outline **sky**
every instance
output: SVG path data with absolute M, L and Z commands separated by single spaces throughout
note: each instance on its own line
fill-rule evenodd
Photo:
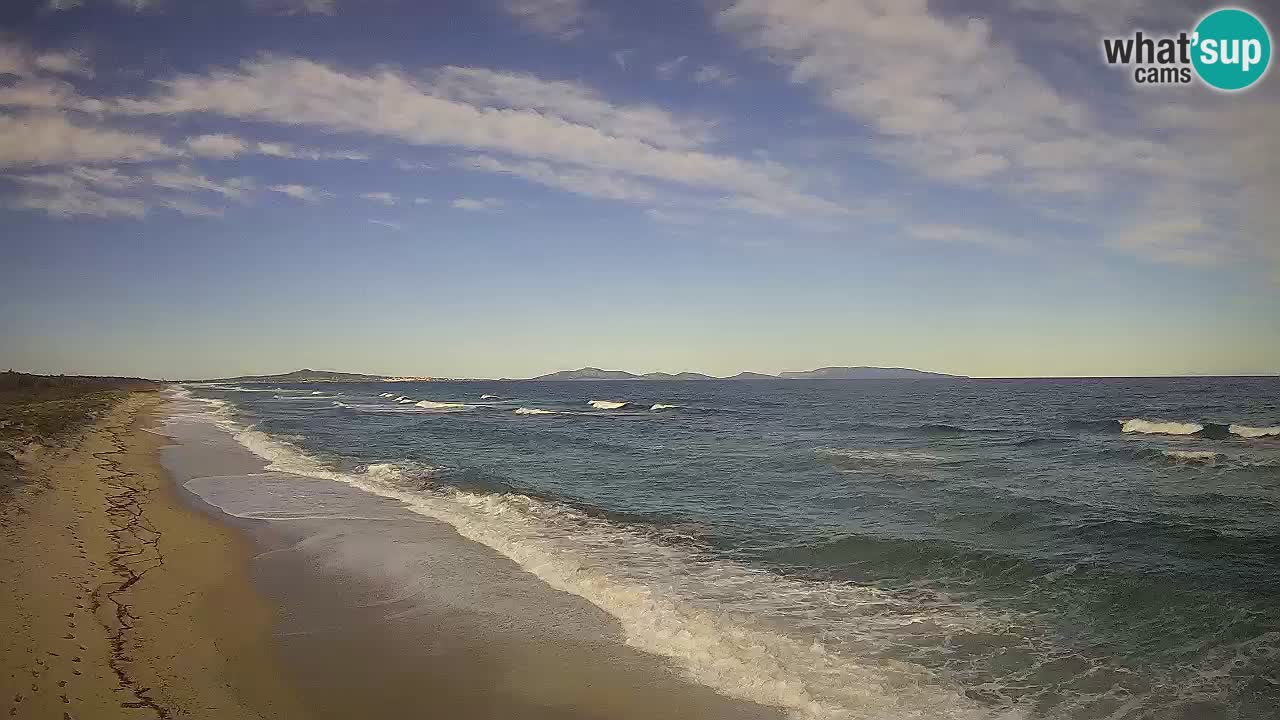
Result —
M 732 0 L 697 2 L 590 0 L 6 0 L 0 21 L 0 366 L 26 371 L 197 378 L 309 368 L 442 377 L 521 377 L 586 365 L 635 371 L 772 372 L 836 365 L 902 366 L 983 377 L 1280 373 L 1280 82 L 1273 71 L 1245 92 L 1221 93 L 1201 85 L 1144 87 L 1102 60 L 1101 38 L 1189 30 L 1214 4 L 1148 0 Z M 1280 3 L 1242 3 L 1278 34 Z

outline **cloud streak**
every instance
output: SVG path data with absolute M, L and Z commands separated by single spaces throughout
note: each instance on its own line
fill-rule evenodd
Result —
M 244 63 L 239 69 L 184 76 L 161 82 L 162 91 L 151 97 L 114 101 L 113 110 L 122 113 L 140 115 L 214 114 L 234 118 L 322 128 L 332 132 L 360 133 L 420 145 L 446 146 L 489 151 L 689 186 L 700 190 L 765 200 L 777 207 L 805 213 L 842 213 L 840 206 L 794 187 L 794 175 L 780 166 L 697 150 L 659 147 L 648 137 L 649 125 L 638 131 L 616 119 L 629 116 L 615 105 L 602 108 L 571 92 L 572 104 L 559 115 L 561 108 L 487 107 L 452 98 L 457 88 L 433 94 L 433 87 L 393 69 L 380 69 L 369 73 L 349 72 L 304 59 L 268 57 Z M 583 115 L 593 113 L 604 128 L 586 122 Z M 503 91 L 501 96 L 512 101 L 519 93 Z

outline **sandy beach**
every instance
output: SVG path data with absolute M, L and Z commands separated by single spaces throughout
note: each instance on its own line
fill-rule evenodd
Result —
M 297 715 L 293 692 L 279 680 L 270 646 L 273 611 L 251 586 L 246 570 L 253 549 L 240 534 L 181 504 L 156 457 L 165 438 L 144 430 L 154 423 L 163 401 L 157 394 L 131 394 L 69 447 L 32 451 L 21 458 L 28 482 L 0 508 L 0 526 L 5 546 L 0 591 L 0 679 L 8 716 L 21 718 L 276 717 Z
M 775 710 L 731 700 L 683 679 L 660 659 L 626 647 L 613 619 L 581 599 L 555 591 L 483 546 L 462 539 L 448 526 L 414 517 L 389 502 L 382 517 L 338 525 L 320 518 L 268 522 L 225 515 L 182 487 L 184 481 L 270 483 L 261 461 L 223 434 L 168 438 L 156 428 L 170 403 L 157 393 L 133 393 L 72 441 L 59 448 L 34 450 L 19 457 L 27 480 L 0 508 L 5 553 L 0 588 L 0 689 L 11 718 L 292 718 L 296 717 L 625 718 L 671 717 L 775 718 Z M 354 557 L 348 544 L 337 554 L 331 538 L 362 532 L 405 549 L 413 559 L 395 572 L 365 564 L 382 552 Z M 404 585 L 404 567 L 412 570 L 412 587 Z M 281 474 L 291 484 L 306 480 Z

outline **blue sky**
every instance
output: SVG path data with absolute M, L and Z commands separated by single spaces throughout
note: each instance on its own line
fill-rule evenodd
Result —
M 894 365 L 989 376 L 1280 373 L 1280 91 L 1273 72 L 1246 92 L 1227 95 L 1199 87 L 1137 88 L 1126 71 L 1101 63 L 1101 37 L 1189 29 L 1212 5 L 1132 0 L 976 2 L 765 0 L 683 3 L 540 0 L 433 1 L 257 0 L 199 3 L 189 0 L 44 0 L 7 3 L 0 17 L 0 365 L 24 370 L 185 377 L 321 368 L 437 376 L 524 376 L 586 364 L 639 371 L 768 372 L 828 365 Z M 1248 4 L 1272 28 L 1280 17 L 1275 4 Z

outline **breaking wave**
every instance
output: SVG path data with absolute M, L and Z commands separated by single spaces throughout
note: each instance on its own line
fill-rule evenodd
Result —
M 1235 424 L 1228 425 L 1228 431 L 1232 434 L 1245 438 L 1257 438 L 1275 436 L 1280 436 L 1280 426 L 1266 427 L 1254 427 Z
M 1188 463 L 1214 464 L 1220 459 L 1226 457 L 1221 453 L 1210 451 L 1168 450 L 1161 451 L 1163 456 L 1177 462 Z
M 535 408 L 520 407 L 515 410 L 513 414 L 522 415 L 548 415 L 559 414 L 555 411 Z
M 422 480 L 395 463 L 373 463 L 342 472 L 282 440 L 236 423 L 225 412 L 216 423 L 268 463 L 268 470 L 337 481 L 403 504 L 407 510 L 451 525 L 464 537 L 498 551 L 553 588 L 581 597 L 619 620 L 628 646 L 669 659 L 693 680 L 731 697 L 779 708 L 798 720 L 969 720 L 1025 717 L 1019 706 L 994 707 L 966 696 L 937 673 L 908 662 L 886 662 L 878 655 L 905 637 L 920 638 L 923 631 L 952 636 L 994 637 L 1010 619 L 942 598 L 930 603 L 869 586 L 793 579 L 726 561 L 709 562 L 688 550 L 662 543 L 640 531 L 562 505 L 515 493 L 487 494 L 440 486 L 420 490 Z M 832 640 L 811 634 L 812 612 L 842 623 L 838 633 L 854 642 L 838 649 Z
M 601 410 L 610 410 L 622 408 L 628 404 L 624 401 L 598 400 L 591 400 L 587 403 L 593 407 L 593 408 Z
M 654 403 L 649 409 L 653 411 L 668 409 L 675 409 L 681 406 L 670 404 Z
M 1139 418 L 1135 418 L 1124 421 L 1120 430 L 1125 433 L 1159 434 L 1178 435 L 1193 435 L 1204 430 L 1205 426 L 1199 423 L 1155 420 L 1150 420 Z
M 449 402 L 441 402 L 426 400 L 415 403 L 416 406 L 424 409 L 433 410 L 447 411 L 468 410 L 472 407 L 463 403 Z

